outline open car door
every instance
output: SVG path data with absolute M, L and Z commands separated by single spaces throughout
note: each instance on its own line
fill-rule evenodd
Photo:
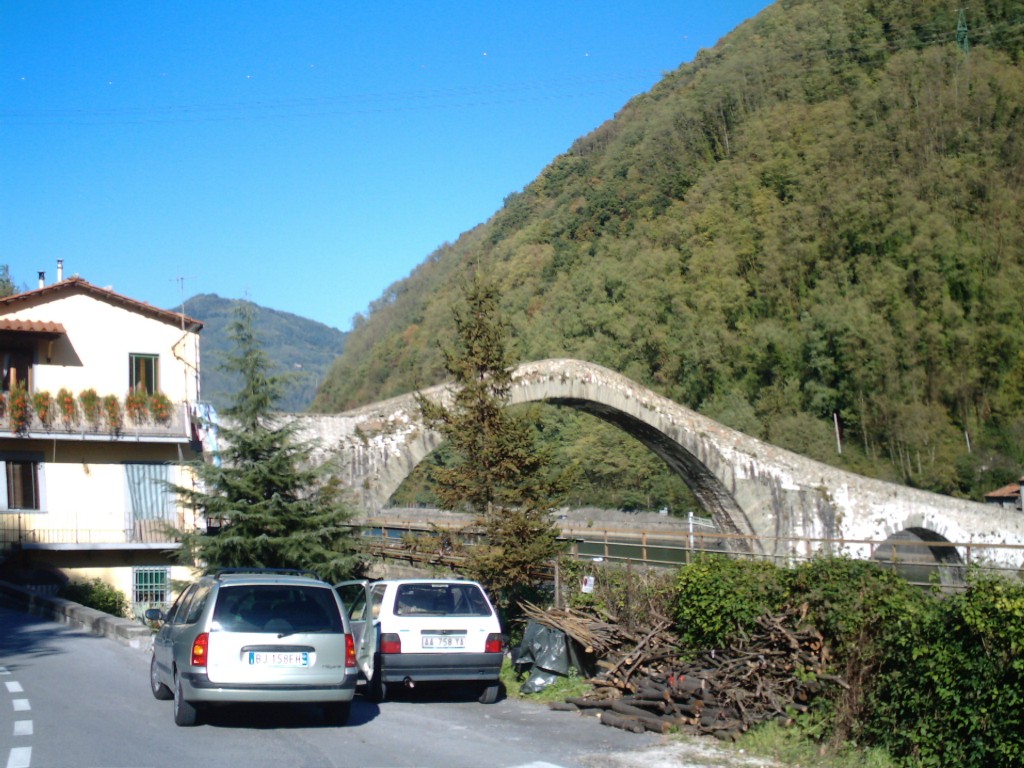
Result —
M 338 583 L 334 586 L 349 614 L 349 623 L 354 639 L 357 664 L 366 680 L 370 681 L 373 675 L 374 659 L 378 643 L 379 625 L 370 608 L 370 582 L 366 580 L 355 580 Z

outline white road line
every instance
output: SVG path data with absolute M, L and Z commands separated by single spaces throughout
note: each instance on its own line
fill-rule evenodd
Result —
M 31 764 L 31 747 L 19 747 L 11 749 L 6 768 L 29 768 Z
M 6 768 L 31 768 L 32 746 L 11 748 L 7 758 Z M 13 733 L 15 737 L 33 735 L 34 728 L 32 720 L 15 720 L 13 724 Z M 13 711 L 19 712 L 32 710 L 29 699 L 25 698 L 15 698 L 11 700 Z M 19 681 L 6 681 L 4 685 L 8 693 L 13 694 L 25 693 Z M 4 666 L 0 666 L 0 675 L 10 675 L 10 670 Z
M 29 736 L 33 735 L 33 720 L 18 720 L 14 722 L 13 736 Z

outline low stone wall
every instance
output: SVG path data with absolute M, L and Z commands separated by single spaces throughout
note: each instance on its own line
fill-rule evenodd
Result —
M 71 626 L 97 636 L 108 637 L 134 649 L 147 650 L 152 646 L 153 633 L 150 628 L 130 619 L 119 618 L 62 598 L 37 593 L 18 585 L 0 581 L 0 603 L 42 618 Z

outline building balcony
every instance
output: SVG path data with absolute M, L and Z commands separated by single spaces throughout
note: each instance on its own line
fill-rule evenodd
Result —
M 181 544 L 165 520 L 137 520 L 131 528 L 104 529 L 90 528 L 57 528 L 41 527 L 30 519 L 36 514 L 28 510 L 24 512 L 8 511 L 0 514 L 0 551 L 14 549 L 37 550 L 85 550 L 177 549 Z
M 158 420 L 149 416 L 137 420 L 122 411 L 119 423 L 102 414 L 97 420 L 88 420 L 80 416 L 71 422 L 61 419 L 59 414 L 45 420 L 35 412 L 30 412 L 21 424 L 12 419 L 10 409 L 0 423 L 0 437 L 12 437 L 29 439 L 64 440 L 113 440 L 186 443 L 198 440 L 198 418 L 195 414 L 193 405 L 188 403 L 173 403 L 168 410 L 166 419 Z

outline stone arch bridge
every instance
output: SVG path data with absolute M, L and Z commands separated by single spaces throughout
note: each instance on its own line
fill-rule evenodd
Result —
M 510 404 L 542 401 L 590 413 L 629 433 L 662 458 L 688 485 L 721 530 L 753 537 L 753 554 L 786 557 L 793 538 L 833 541 L 897 541 L 904 536 L 925 542 L 1024 545 L 1024 513 L 930 493 L 849 473 L 773 446 L 725 426 L 661 396 L 609 369 L 578 360 L 554 359 L 522 364 L 514 372 Z M 412 469 L 442 442 L 440 436 L 422 425 L 413 393 L 338 414 L 300 416 L 302 437 L 315 440 L 341 462 L 343 478 L 368 516 L 379 512 Z M 1019 569 L 1024 551 L 998 547 L 985 555 L 1003 567 Z M 450 385 L 441 385 L 422 391 L 426 397 L 450 399 Z M 932 552 L 937 560 L 958 561 L 963 555 L 948 547 Z M 837 553 L 858 557 L 871 556 L 866 545 L 852 545 Z

